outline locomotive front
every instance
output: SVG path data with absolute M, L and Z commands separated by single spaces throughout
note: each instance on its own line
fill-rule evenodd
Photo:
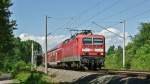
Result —
M 90 68 L 94 69 L 92 68 L 97 69 L 97 68 L 102 69 L 100 68 L 104 66 L 105 49 L 105 40 L 104 36 L 100 35 L 86 35 L 82 37 L 81 40 L 81 46 L 80 44 L 81 48 L 80 50 L 81 62 L 82 66 L 84 66 L 85 68 L 92 69 Z

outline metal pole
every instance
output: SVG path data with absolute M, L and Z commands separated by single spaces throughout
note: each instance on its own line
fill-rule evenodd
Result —
M 34 51 L 34 67 L 36 70 L 37 64 L 37 51 Z
M 45 20 L 45 73 L 47 74 L 48 73 L 47 66 L 47 19 L 48 17 L 46 15 Z
M 34 45 L 33 47 L 33 43 L 32 41 L 31 48 L 32 52 L 31 61 L 31 70 L 33 70 L 34 62 L 34 56 L 33 58 L 34 54 L 33 49 Z
M 126 21 L 124 19 L 123 24 L 123 68 L 125 68 L 125 29 Z

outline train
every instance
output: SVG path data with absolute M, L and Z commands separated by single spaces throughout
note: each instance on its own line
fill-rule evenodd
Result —
M 48 66 L 51 67 L 60 67 L 65 68 L 82 69 L 102 69 L 100 68 L 104 67 L 105 55 L 105 37 L 103 35 L 93 34 L 91 30 L 82 30 L 81 32 L 77 33 L 76 34 L 71 36 L 71 38 L 65 40 L 59 44 L 55 47 L 49 50 L 48 49 L 47 56 Z

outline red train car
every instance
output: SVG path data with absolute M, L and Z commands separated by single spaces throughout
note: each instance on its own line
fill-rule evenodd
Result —
M 48 64 L 51 66 L 56 66 L 70 68 L 81 68 L 88 69 L 95 68 L 93 69 L 102 68 L 100 67 L 104 66 L 105 50 L 105 37 L 102 35 L 97 35 L 90 33 L 92 32 L 88 30 L 84 30 L 84 32 L 78 33 L 70 38 L 64 41 L 58 45 L 54 48 L 48 51 Z

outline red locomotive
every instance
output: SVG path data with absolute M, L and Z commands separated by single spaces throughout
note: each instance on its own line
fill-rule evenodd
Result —
M 105 50 L 105 37 L 102 35 L 98 35 L 92 34 L 91 30 L 82 30 L 82 32 L 78 33 L 70 38 L 64 41 L 58 45 L 54 48 L 48 51 L 48 65 L 52 66 L 56 66 L 70 68 L 76 68 L 93 69 L 100 69 L 103 65 L 104 67 Z

